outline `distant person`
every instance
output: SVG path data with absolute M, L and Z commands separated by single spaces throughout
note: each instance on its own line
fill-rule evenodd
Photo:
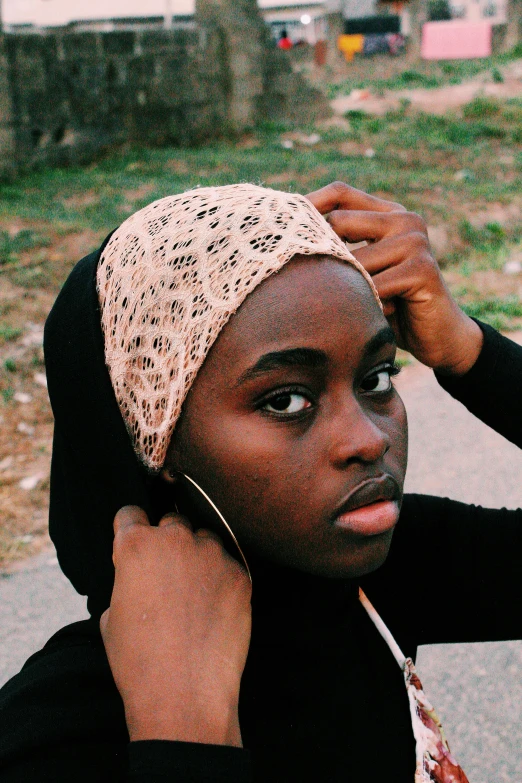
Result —
M 284 50 L 288 50 L 293 48 L 293 44 L 291 40 L 288 36 L 286 29 L 281 31 L 280 37 L 278 43 L 278 47 Z

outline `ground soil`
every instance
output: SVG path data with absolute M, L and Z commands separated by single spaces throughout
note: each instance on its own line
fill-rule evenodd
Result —
M 3 323 L 21 332 L 17 339 L 0 342 L 1 390 L 9 389 L 13 395 L 7 404 L 0 402 L 0 548 L 0 570 L 39 549 L 48 542 L 47 533 L 50 463 L 52 447 L 53 419 L 46 388 L 42 346 L 44 322 L 57 293 L 57 286 L 30 288 L 15 285 L 3 278 L 0 304 Z M 78 234 L 54 235 L 49 250 L 57 278 L 62 281 L 72 264 L 88 252 L 102 238 L 89 231 Z M 21 221 L 16 225 L 0 223 L 0 230 L 15 231 L 28 226 Z M 6 369 L 6 362 L 12 362 L 16 368 L 15 372 Z M 28 251 L 27 263 L 34 263 Z M 31 229 L 38 230 L 38 226 L 31 224 Z

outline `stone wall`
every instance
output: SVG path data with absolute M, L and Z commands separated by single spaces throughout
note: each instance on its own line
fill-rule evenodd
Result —
M 39 35 L 6 34 L 2 49 L 0 45 L 0 118 L 0 173 L 47 164 L 62 164 L 87 161 L 105 147 L 127 141 L 150 145 L 194 145 L 222 135 L 240 132 L 262 120 L 308 121 L 329 111 L 325 100 L 292 71 L 288 58 L 274 46 L 260 16 L 255 0 L 200 0 L 197 21 L 190 29 L 73 33 L 61 31 Z

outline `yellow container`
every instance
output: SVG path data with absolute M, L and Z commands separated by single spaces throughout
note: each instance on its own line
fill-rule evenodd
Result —
M 339 50 L 344 54 L 346 61 L 351 62 L 353 59 L 355 54 L 363 51 L 364 39 L 364 34 L 354 34 L 352 35 L 342 35 L 338 37 L 337 45 Z

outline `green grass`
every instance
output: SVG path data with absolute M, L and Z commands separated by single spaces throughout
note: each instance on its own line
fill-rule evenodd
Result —
M 488 117 L 496 116 L 500 114 L 502 110 L 502 104 L 500 101 L 493 97 L 482 95 L 478 95 L 469 103 L 463 109 L 464 118 L 478 120 L 485 116 Z
M 4 368 L 7 372 L 11 373 L 15 373 L 17 371 L 17 367 L 16 362 L 11 358 L 9 358 L 4 361 Z
M 31 292 L 40 288 L 56 291 L 76 258 L 73 254 L 62 257 L 55 249 L 72 235 L 85 232 L 94 250 L 100 240 L 133 212 L 156 199 L 194 187 L 247 181 L 304 194 L 338 178 L 364 190 L 404 204 L 407 208 L 422 213 L 429 225 L 444 226 L 449 237 L 448 248 L 438 256 L 443 265 L 452 265 L 464 277 L 472 277 L 476 270 L 501 268 L 520 235 L 522 226 L 509 206 L 520 198 L 522 161 L 522 99 L 503 101 L 481 98 L 469 103 L 462 116 L 448 114 L 442 117 L 412 112 L 406 101 L 399 110 L 382 117 L 372 117 L 360 112 L 349 113 L 349 128 L 318 129 L 322 140 L 312 147 L 295 143 L 292 149 L 284 149 L 281 143 L 285 125 L 266 124 L 238 143 L 224 140 L 196 149 L 163 148 L 159 149 L 128 148 L 113 152 L 91 166 L 48 169 L 29 173 L 10 183 L 0 183 L 0 226 L 25 224 L 23 231 L 0 231 L 0 269 L 11 282 Z M 19 332 L 0 325 L 0 343 L 15 339 Z M 486 216 L 494 204 L 495 217 L 481 221 L 471 217 L 477 212 Z M 500 311 L 489 315 L 507 319 L 517 317 Z M 370 147 L 376 153 L 371 158 L 364 154 Z M 305 133 L 314 132 L 313 126 L 300 128 Z M 497 216 L 504 209 L 505 219 Z
M 464 147 L 491 139 L 499 139 L 511 144 L 518 143 L 522 118 L 519 103 L 508 103 L 505 108 L 500 104 L 497 108 L 496 102 L 477 98 L 464 108 L 464 117 L 449 114 L 441 116 L 417 112 L 407 116 L 408 109 L 407 105 L 397 112 L 390 112 L 384 117 L 374 117 L 357 110 L 350 110 L 344 114 L 352 125 L 356 136 L 361 137 L 373 134 L 382 134 L 387 136 L 387 140 L 411 147 L 421 145 L 432 150 L 452 150 L 457 147 Z M 490 111 L 479 112 L 481 104 L 487 102 Z
M 468 315 L 479 319 L 491 325 L 497 329 L 505 330 L 510 328 L 512 324 L 512 319 L 522 317 L 522 301 L 516 296 L 509 296 L 504 298 L 494 297 L 487 297 L 471 302 L 460 303 L 462 308 Z
M 421 62 L 412 67 L 402 67 L 402 61 L 398 58 L 396 63 L 388 58 L 389 70 L 396 71 L 385 77 L 382 76 L 381 61 L 376 59 L 377 68 L 369 58 L 355 61 L 354 75 L 335 83 L 330 83 L 323 86 L 329 98 L 349 94 L 352 89 L 370 89 L 377 94 L 387 90 L 399 90 L 417 88 L 437 88 L 446 85 L 458 84 L 479 74 L 489 72 L 492 81 L 499 83 L 504 80 L 499 68 L 522 56 L 522 44 L 518 44 L 513 50 L 507 53 L 494 55 L 487 58 L 434 62 Z
M 31 249 L 45 247 L 50 244 L 50 238 L 32 230 L 26 229 L 22 229 L 12 236 L 7 232 L 4 231 L 0 232 L 0 265 L 6 264 L 17 260 L 20 253 Z
M 467 242 L 473 246 L 480 249 L 487 248 L 488 246 L 501 244 L 505 236 L 505 232 L 502 226 L 496 222 L 491 222 L 487 223 L 481 228 L 474 227 L 468 220 L 463 220 L 459 226 L 459 231 L 462 238 Z
M 4 323 L 0 323 L 0 346 L 8 342 L 16 340 L 22 333 L 22 329 L 14 328 Z
M 12 387 L 8 387 L 1 390 L 1 394 L 4 404 L 8 404 L 12 399 L 14 395 L 14 390 Z
M 313 147 L 281 148 L 279 129 L 257 131 L 253 147 L 245 148 L 223 140 L 199 149 L 134 149 L 113 153 L 97 164 L 85 168 L 49 169 L 29 174 L 12 183 L 0 185 L 0 218 L 16 217 L 31 221 L 42 221 L 63 232 L 88 229 L 108 232 L 134 211 L 154 199 L 200 185 L 219 185 L 241 181 L 270 184 L 287 190 L 308 191 L 335 179 L 342 179 L 365 190 L 381 193 L 425 213 L 444 211 L 445 200 L 442 196 L 434 206 L 431 193 L 427 204 L 423 203 L 422 192 L 437 186 L 459 194 L 459 202 L 506 202 L 520 192 L 520 160 L 506 173 L 497 161 L 500 146 L 512 148 L 520 131 L 521 102 L 508 102 L 493 119 L 480 120 L 422 114 L 408 114 L 407 110 L 376 118 L 354 113 L 350 114 L 351 132 L 334 129 L 322 133 L 322 141 Z M 28 232 L 30 236 L 10 238 L 4 233 L 0 238 L 4 245 L 3 258 L 12 263 L 20 259 L 22 241 L 34 250 L 33 259 L 42 251 L 39 262 L 45 264 L 45 248 L 49 241 L 45 234 Z M 353 140 L 376 150 L 375 158 L 339 153 L 339 143 Z M 143 187 L 148 188 L 144 198 L 130 199 L 125 195 Z M 456 171 L 468 172 L 460 181 L 455 181 Z M 81 201 L 78 194 L 90 194 L 91 198 Z

